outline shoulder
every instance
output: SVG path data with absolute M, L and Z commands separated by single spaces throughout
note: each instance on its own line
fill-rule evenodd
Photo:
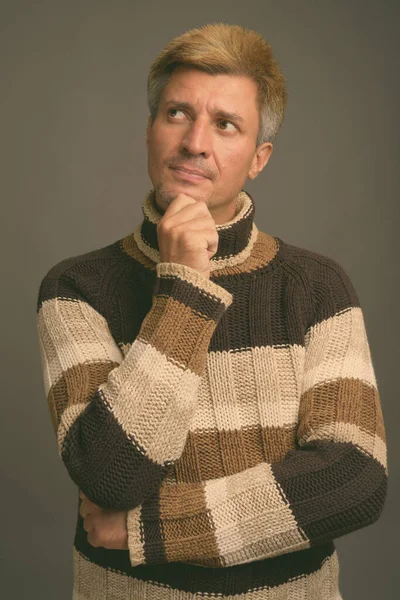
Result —
M 360 306 L 358 295 L 347 271 L 337 260 L 324 254 L 291 244 L 277 238 L 279 243 L 278 255 L 281 268 L 295 274 L 307 289 L 310 301 L 314 308 L 314 321 L 327 318 L 337 313 L 351 308 Z
M 95 305 L 100 289 L 100 285 L 107 272 L 116 265 L 121 264 L 123 257 L 120 248 L 120 240 L 101 248 L 77 255 L 64 258 L 49 268 L 40 280 L 37 299 L 37 311 L 46 300 L 57 298 L 65 298 L 71 300 L 83 300 Z

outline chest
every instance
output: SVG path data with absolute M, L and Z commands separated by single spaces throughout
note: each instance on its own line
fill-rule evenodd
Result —
M 243 281 L 223 282 L 223 286 L 233 294 L 233 303 L 219 321 L 209 345 L 204 373 L 201 377 L 197 393 L 197 407 L 191 423 L 184 452 L 169 476 L 173 482 L 194 482 L 231 475 L 264 461 L 270 463 L 282 459 L 288 451 L 296 447 L 296 434 L 302 385 L 305 352 L 304 347 L 305 322 L 307 313 L 301 288 L 288 279 L 271 275 L 267 277 L 249 277 Z M 151 287 L 140 295 L 132 295 L 126 309 L 121 311 L 121 328 L 129 337 L 121 346 L 125 354 L 140 330 L 141 322 L 151 307 Z

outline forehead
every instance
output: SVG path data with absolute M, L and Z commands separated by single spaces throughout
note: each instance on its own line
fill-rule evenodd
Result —
M 258 88 L 256 83 L 248 77 L 224 74 L 210 74 L 195 68 L 179 67 L 172 72 L 162 94 L 162 101 L 177 100 L 200 105 L 205 102 L 217 105 L 222 109 L 249 112 L 257 111 L 257 96 Z

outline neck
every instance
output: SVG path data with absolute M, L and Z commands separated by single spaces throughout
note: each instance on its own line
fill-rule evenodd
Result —
M 249 257 L 258 235 L 258 230 L 254 222 L 255 207 L 252 197 L 246 192 L 242 190 L 236 198 L 236 211 L 232 219 L 220 224 L 216 224 L 219 240 L 217 251 L 211 259 L 211 272 L 243 263 Z M 144 217 L 142 223 L 136 228 L 132 234 L 135 244 L 141 252 L 154 263 L 160 262 L 159 250 L 157 234 L 157 226 L 165 211 L 157 205 L 155 191 L 151 190 L 142 203 L 142 209 Z

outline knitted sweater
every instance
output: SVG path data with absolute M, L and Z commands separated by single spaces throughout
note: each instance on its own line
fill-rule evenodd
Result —
M 338 558 L 333 539 L 377 521 L 385 501 L 387 486 L 386 442 L 381 406 L 360 303 L 350 279 L 335 260 L 289 244 L 258 229 L 254 221 L 255 206 L 251 195 L 241 190 L 234 219 L 218 226 L 219 246 L 211 261 L 210 280 L 188 266 L 160 261 L 156 227 L 161 217 L 151 191 L 142 203 L 144 220 L 127 236 L 103 248 L 60 261 L 43 277 L 38 294 L 37 319 L 45 391 L 61 458 L 77 489 L 77 521 L 73 552 L 74 600 L 192 600 L 217 595 L 220 599 L 273 600 L 340 600 Z M 79 490 L 100 507 L 127 511 L 128 550 L 109 550 L 89 545 L 79 510 Z

